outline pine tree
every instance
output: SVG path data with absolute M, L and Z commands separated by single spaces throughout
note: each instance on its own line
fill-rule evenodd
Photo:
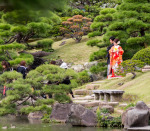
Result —
M 149 11 L 150 5 L 150 1 L 148 0 L 124 0 L 122 4 L 117 7 L 117 11 L 114 15 L 114 21 L 108 28 L 108 30 L 105 36 L 104 37 L 104 41 L 105 43 L 109 43 L 109 38 L 110 36 L 114 36 L 117 38 L 119 38 L 122 44 L 121 45 L 125 51 L 124 55 L 124 59 L 132 58 L 132 57 L 135 53 L 141 49 L 146 47 L 150 45 L 150 9 Z
M 2 98 L 2 102 L 0 104 L 0 115 L 3 115 L 11 113 L 15 114 L 16 113 L 25 113 L 27 114 L 31 112 L 38 111 L 46 111 L 46 112 L 51 110 L 52 109 L 47 106 L 52 104 L 56 101 L 62 103 L 68 103 L 71 101 L 69 96 L 67 95 L 70 91 L 70 89 L 75 88 L 76 88 L 78 84 L 77 85 L 78 74 L 72 70 L 71 69 L 67 69 L 67 70 L 63 69 L 58 66 L 52 65 L 43 65 L 38 67 L 34 70 L 29 72 L 26 79 L 22 79 L 22 74 L 18 73 L 14 71 L 10 72 L 6 72 L 0 76 L 0 84 L 2 88 L 1 87 L 1 91 L 5 85 L 7 89 L 6 93 L 6 97 Z M 71 84 L 69 85 L 62 84 L 62 81 L 68 77 L 71 81 Z M 52 95 L 52 99 L 45 99 L 41 97 L 45 95 L 48 96 Z M 22 107 L 18 109 L 19 105 L 20 106 Z M 25 105 L 27 106 L 22 106 Z

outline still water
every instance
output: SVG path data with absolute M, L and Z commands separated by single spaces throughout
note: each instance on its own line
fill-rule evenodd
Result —
M 39 121 L 29 121 L 28 119 L 22 118 L 15 118 L 15 119 L 8 116 L 7 118 L 0 118 L 0 131 L 123 131 L 120 129 L 107 129 L 96 127 L 73 127 L 69 124 L 54 124 L 48 123 L 44 124 Z M 14 128 L 14 129 L 11 128 L 11 124 Z M 8 129 L 3 129 L 3 128 L 7 128 Z

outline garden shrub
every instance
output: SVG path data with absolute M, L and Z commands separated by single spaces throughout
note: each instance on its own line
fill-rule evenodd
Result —
M 139 60 L 145 63 L 145 64 L 149 64 L 150 66 L 150 47 L 143 49 L 139 51 L 135 54 L 134 55 L 132 59 L 133 60 Z
M 48 50 L 52 49 L 53 40 L 49 39 L 45 40 L 41 40 L 37 42 L 37 47 L 40 48 L 41 48 L 45 51 L 47 48 Z
M 111 120 L 107 118 L 109 117 L 107 116 L 101 115 L 103 114 L 99 108 L 98 108 L 96 113 L 97 115 L 98 126 L 103 127 L 122 127 L 122 124 L 121 117 L 116 117 Z
M 122 62 L 118 69 L 118 74 L 120 74 L 124 76 L 128 73 L 132 73 L 133 75 L 132 79 L 134 79 L 136 77 L 136 73 L 135 72 L 140 70 L 136 70 L 139 68 L 140 69 L 144 66 L 144 62 L 143 62 L 139 60 L 126 60 Z
M 81 72 L 79 72 L 79 75 L 78 82 L 81 86 L 82 85 L 89 82 L 90 81 L 90 77 L 87 71 L 85 70 Z
M 98 31 L 93 31 L 95 32 L 88 33 L 88 37 L 91 38 L 91 37 L 100 36 L 102 33 Z
M 97 46 L 98 42 L 99 43 L 103 41 L 96 39 L 92 40 L 89 40 L 87 43 L 88 46 L 92 46 L 93 48 L 93 46 Z
M 98 60 L 101 59 L 105 58 L 105 57 L 107 53 L 106 48 L 101 48 L 99 51 L 95 52 L 94 53 L 90 55 L 90 61 Z

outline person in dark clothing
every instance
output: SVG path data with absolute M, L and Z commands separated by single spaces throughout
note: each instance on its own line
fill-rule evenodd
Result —
M 56 61 L 53 61 L 53 59 L 50 63 L 50 64 L 55 65 L 56 65 Z
M 27 78 L 26 77 L 26 69 L 28 68 L 25 67 L 26 63 L 25 61 L 21 61 L 20 64 L 21 65 L 17 68 L 17 72 L 19 72 L 23 75 L 23 79 Z
M 10 67 L 10 63 L 6 61 L 2 61 L 3 72 L 10 71 L 14 70 Z
M 110 69 L 110 57 L 109 50 L 114 46 L 113 41 L 115 40 L 115 36 L 114 38 L 113 36 L 109 38 L 111 45 L 107 47 L 107 57 L 106 55 L 107 59 L 107 77 L 108 77 Z
M 66 84 L 67 85 L 71 84 L 69 77 L 67 77 L 60 83 L 62 84 Z M 74 96 L 72 91 L 71 88 L 69 92 L 72 96 L 73 99 L 74 97 Z

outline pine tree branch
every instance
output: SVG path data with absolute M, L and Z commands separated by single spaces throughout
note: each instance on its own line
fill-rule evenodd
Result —
M 28 100 L 31 96 L 30 96 L 22 102 L 17 105 L 17 106 L 21 105 Z

